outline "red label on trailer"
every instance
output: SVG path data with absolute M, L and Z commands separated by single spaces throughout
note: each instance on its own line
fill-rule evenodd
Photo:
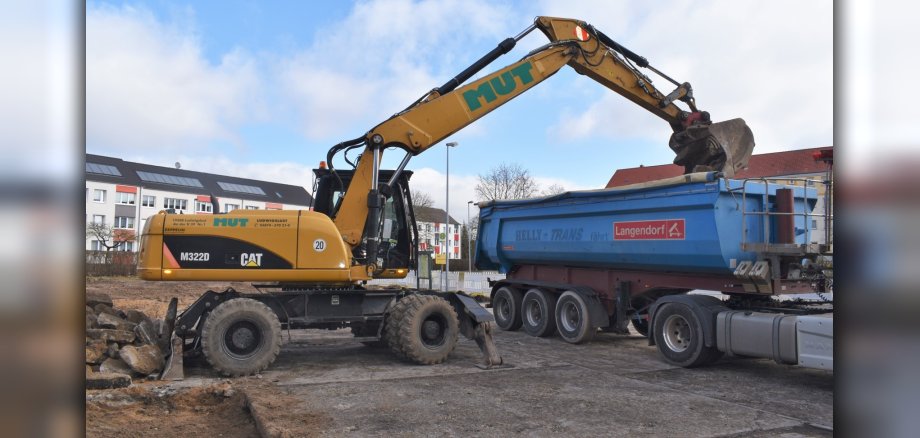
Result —
M 684 240 L 686 236 L 684 219 L 667 219 L 665 220 L 656 220 L 621 222 L 614 222 L 614 240 Z

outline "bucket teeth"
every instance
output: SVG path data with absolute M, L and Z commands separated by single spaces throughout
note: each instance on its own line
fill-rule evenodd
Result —
M 716 171 L 721 172 L 727 177 L 733 177 L 737 171 L 746 167 L 754 147 L 754 141 L 752 132 L 743 119 L 737 118 L 721 122 L 704 125 L 694 125 L 683 131 L 672 134 L 669 145 L 676 154 L 674 164 L 683 166 L 686 173 L 705 171 Z

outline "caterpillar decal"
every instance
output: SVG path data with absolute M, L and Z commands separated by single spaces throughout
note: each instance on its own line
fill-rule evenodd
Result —
M 240 269 L 241 267 L 249 269 L 292 269 L 292 263 L 265 248 L 243 241 L 226 237 L 212 236 L 165 235 L 164 240 L 164 263 L 166 268 L 199 269 Z

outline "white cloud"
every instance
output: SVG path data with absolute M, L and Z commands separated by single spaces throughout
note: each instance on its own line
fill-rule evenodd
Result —
M 680 81 L 688 81 L 693 85 L 699 108 L 710 112 L 716 122 L 742 116 L 754 130 L 758 153 L 824 145 L 833 142 L 833 6 L 831 2 L 805 2 L 783 1 L 763 3 L 720 1 L 702 3 L 686 0 L 677 0 L 664 3 L 621 4 L 616 9 L 601 1 L 542 2 L 541 14 L 584 19 L 618 42 L 649 59 L 652 65 Z M 612 139 L 642 137 L 657 141 L 666 140 L 670 130 L 668 126 L 617 95 L 605 91 L 597 84 L 599 98 L 585 108 L 569 108 L 547 132 L 553 139 L 572 141 L 595 135 Z M 674 87 L 669 83 L 650 74 L 657 87 L 666 93 Z
M 313 45 L 279 64 L 275 73 L 282 87 L 289 92 L 285 97 L 288 104 L 296 110 L 299 124 L 307 138 L 320 139 L 356 136 L 403 108 L 457 72 L 440 70 L 457 66 L 457 71 L 467 65 L 458 65 L 452 54 L 469 52 L 463 49 L 469 42 L 484 39 L 498 41 L 508 32 L 507 17 L 511 17 L 506 8 L 481 0 L 472 1 L 454 0 L 439 1 L 379 0 L 356 4 L 350 15 L 342 21 L 318 30 Z M 360 132 L 345 132 L 355 126 L 361 126 Z
M 240 124 L 255 115 L 259 106 L 259 81 L 254 61 L 244 53 L 237 51 L 224 54 L 219 63 L 213 64 L 203 56 L 200 42 L 195 38 L 193 30 L 178 28 L 161 23 L 148 11 L 127 6 L 121 8 L 107 7 L 88 7 L 86 26 L 86 97 L 87 143 L 91 147 L 120 152 L 135 152 L 154 148 L 158 150 L 201 148 L 216 139 L 236 141 Z

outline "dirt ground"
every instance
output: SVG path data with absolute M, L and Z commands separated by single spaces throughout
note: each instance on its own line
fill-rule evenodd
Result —
M 833 373 L 778 365 L 767 360 L 726 358 L 709 367 L 689 370 L 671 366 L 659 360 L 657 351 L 640 336 L 601 334 L 592 344 L 570 345 L 557 338 L 532 338 L 521 332 L 495 331 L 495 342 L 508 367 L 486 371 L 473 366 L 481 357 L 474 341 L 463 339 L 446 363 L 435 366 L 420 366 L 398 361 L 387 349 L 367 347 L 355 341 L 347 330 L 331 331 L 285 331 L 283 348 L 275 363 L 262 374 L 228 381 L 240 393 L 226 397 L 212 387 L 227 382 L 200 361 L 186 363 L 186 379 L 180 382 L 147 382 L 120 391 L 87 391 L 87 435 L 92 436 L 155 436 L 167 430 L 181 430 L 186 423 L 207 430 L 209 435 L 248 436 L 258 433 L 270 436 L 502 436 L 506 435 L 665 436 L 833 436 Z M 153 283 L 129 279 L 88 279 L 87 291 L 109 293 L 117 307 L 135 307 L 160 317 L 172 295 L 180 298 L 180 310 L 207 289 L 222 290 L 228 285 L 190 282 Z M 229 284 L 237 290 L 251 291 L 247 284 Z M 100 393 L 127 394 L 110 400 Z M 155 396 L 164 389 L 174 392 L 161 398 Z M 176 417 L 163 415 L 166 410 L 181 413 Z

